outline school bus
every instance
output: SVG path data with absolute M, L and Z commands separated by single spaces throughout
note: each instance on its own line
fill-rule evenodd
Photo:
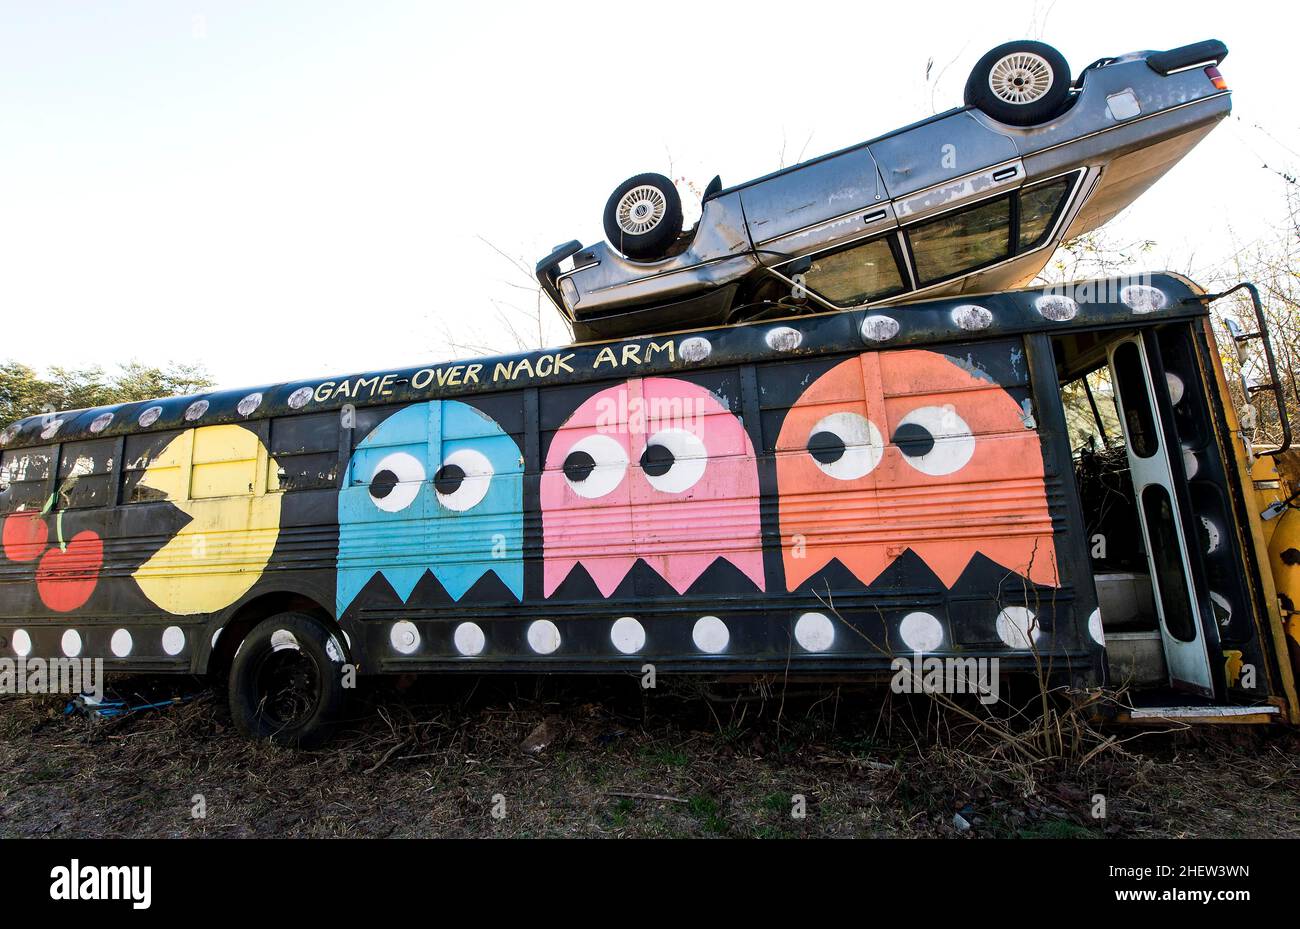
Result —
M 1285 449 L 1251 449 L 1236 417 L 1210 318 L 1213 296 L 1180 275 L 1157 274 L 852 310 L 30 417 L 0 432 L 2 547 L 0 558 L 0 656 L 101 657 L 107 670 L 229 676 L 231 713 L 243 732 L 305 746 L 321 741 L 341 712 L 355 676 L 417 672 L 633 672 L 882 677 L 899 654 L 997 659 L 1001 674 L 1051 672 L 1075 687 L 1128 686 L 1126 718 L 1293 722 L 1297 528 Z M 1268 350 L 1266 332 L 1238 336 Z

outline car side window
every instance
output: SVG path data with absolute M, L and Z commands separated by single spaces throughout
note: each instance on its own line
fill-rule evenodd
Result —
M 1019 203 L 1018 251 L 1022 252 L 1038 247 L 1048 235 L 1062 205 L 1072 186 L 1074 175 L 1029 187 L 1021 191 Z
M 888 237 L 875 239 L 840 251 L 818 256 L 806 273 L 804 283 L 811 290 L 838 306 L 852 306 L 902 292 L 906 287 Z
M 918 224 L 908 229 L 907 234 L 919 286 L 924 286 L 1008 258 L 1011 229 L 1011 200 L 1009 196 L 1002 196 Z

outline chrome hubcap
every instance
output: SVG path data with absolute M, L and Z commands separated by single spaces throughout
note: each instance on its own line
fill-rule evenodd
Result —
M 663 192 L 653 185 L 643 185 L 634 188 L 623 195 L 616 206 L 616 219 L 619 229 L 627 235 L 642 235 L 656 228 L 664 218 L 667 208 L 667 200 Z
M 1032 103 L 1044 97 L 1052 86 L 1054 75 L 1051 67 L 1047 60 L 1036 54 L 1025 52 L 1017 52 L 1003 57 L 994 64 L 989 75 L 989 85 L 993 94 L 1004 102 L 1017 105 Z

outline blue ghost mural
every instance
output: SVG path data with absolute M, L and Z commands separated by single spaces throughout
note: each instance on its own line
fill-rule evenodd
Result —
M 494 572 L 517 599 L 522 599 L 523 581 L 522 539 L 522 462 L 518 445 L 495 421 L 466 403 L 447 400 L 415 404 L 391 415 L 371 432 L 354 450 L 339 498 L 339 544 L 336 603 L 340 616 L 374 574 L 381 572 L 404 602 L 427 569 L 454 600 L 459 600 L 471 586 L 488 572 Z

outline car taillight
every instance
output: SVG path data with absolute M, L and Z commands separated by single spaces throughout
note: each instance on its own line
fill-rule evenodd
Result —
M 1209 66 L 1204 69 L 1204 72 L 1216 89 L 1221 90 L 1228 90 L 1226 81 L 1222 76 L 1216 66 Z

